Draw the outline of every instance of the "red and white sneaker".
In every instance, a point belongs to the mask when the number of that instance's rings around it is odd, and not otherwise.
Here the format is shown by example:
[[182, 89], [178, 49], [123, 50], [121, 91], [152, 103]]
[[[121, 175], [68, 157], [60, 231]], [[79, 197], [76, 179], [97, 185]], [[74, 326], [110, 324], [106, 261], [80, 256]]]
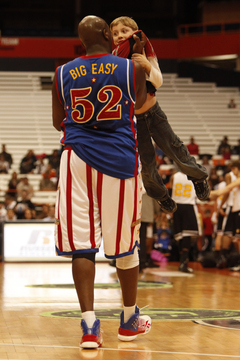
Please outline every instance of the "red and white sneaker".
[[103, 339], [102, 338], [100, 326], [100, 320], [98, 319], [96, 319], [92, 327], [93, 328], [88, 328], [88, 327], [84, 319], [81, 320], [81, 325], [83, 333], [82, 339], [80, 343], [80, 347], [83, 348], [88, 349], [92, 349], [97, 348], [102, 346]]
[[135, 314], [131, 316], [129, 320], [125, 323], [124, 322], [124, 313], [122, 310], [120, 321], [120, 326], [118, 332], [118, 339], [122, 341], [131, 341], [135, 339], [138, 335], [143, 334], [147, 334], [151, 329], [151, 327], [152, 321], [150, 317], [146, 315], [139, 315], [139, 309], [136, 305], [135, 312]]

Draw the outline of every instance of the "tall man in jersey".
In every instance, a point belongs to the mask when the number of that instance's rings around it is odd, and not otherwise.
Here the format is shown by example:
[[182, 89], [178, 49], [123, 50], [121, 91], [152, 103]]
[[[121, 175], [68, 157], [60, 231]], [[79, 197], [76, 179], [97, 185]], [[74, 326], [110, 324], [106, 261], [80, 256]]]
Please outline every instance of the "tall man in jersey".
[[53, 110], [53, 124], [56, 129], [63, 132], [61, 143], [66, 145], [61, 158], [59, 183], [56, 204], [55, 238], [57, 254], [61, 256], [72, 256], [72, 265], [73, 277], [82, 313], [81, 323], [83, 334], [80, 346], [84, 348], [96, 348], [102, 344], [100, 329], [100, 321], [95, 317], [94, 306], [95, 255], [103, 237], [105, 257], [116, 260], [116, 267], [122, 290], [123, 306], [118, 334], [118, 338], [123, 341], [131, 341], [141, 334], [147, 333], [151, 327], [151, 319], [147, 316], [140, 316], [136, 301], [139, 266], [138, 252], [141, 211], [141, 179], [138, 167], [138, 154], [137, 150], [135, 109], [140, 108], [146, 99], [145, 73], [137, 62], [117, 57], [111, 54], [112, 39], [109, 27], [103, 19], [93, 16], [87, 16], [79, 24], [79, 37], [86, 50], [86, 55], [76, 59], [56, 69], [52, 92]]

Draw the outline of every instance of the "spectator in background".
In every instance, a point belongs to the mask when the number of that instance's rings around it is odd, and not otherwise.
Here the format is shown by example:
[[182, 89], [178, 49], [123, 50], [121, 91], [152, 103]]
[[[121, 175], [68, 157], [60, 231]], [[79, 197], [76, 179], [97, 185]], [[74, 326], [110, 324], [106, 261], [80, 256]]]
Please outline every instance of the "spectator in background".
[[4, 156], [4, 160], [8, 162], [9, 163], [9, 167], [10, 169], [13, 161], [12, 158], [12, 155], [11, 154], [6, 152], [6, 145], [4, 144], [2, 144], [2, 153], [1, 151], [0, 155], [3, 155]]
[[190, 138], [190, 142], [187, 146], [188, 150], [190, 154], [191, 155], [199, 155], [199, 148], [198, 144], [195, 143], [195, 140], [193, 136]]
[[12, 195], [8, 195], [8, 193], [5, 197], [5, 206], [7, 210], [10, 209], [14, 209], [17, 203], [15, 199], [14, 199]]
[[211, 170], [208, 180], [209, 184], [211, 189], [214, 189], [217, 184], [219, 184], [219, 177], [217, 171], [217, 170], [214, 166]]
[[13, 209], [9, 209], [7, 210], [6, 221], [13, 221], [17, 220], [17, 217]]
[[33, 218], [32, 215], [32, 211], [28, 208], [27, 207], [24, 211], [24, 214], [23, 219], [30, 220], [34, 219]]
[[9, 168], [9, 163], [6, 161], [5, 160], [4, 155], [0, 155], [0, 174], [8, 174]]
[[22, 190], [25, 190], [27, 193], [27, 198], [30, 199], [31, 199], [34, 193], [34, 189], [32, 185], [29, 182], [28, 177], [23, 177], [22, 179], [21, 177], [19, 184], [18, 182], [17, 189], [18, 195], [21, 194]]
[[20, 180], [19, 178], [18, 180], [18, 176], [16, 172], [13, 172], [10, 181], [9, 179], [8, 188], [7, 194], [13, 197], [15, 198], [13, 199], [17, 199], [17, 185], [19, 184]]
[[212, 169], [212, 166], [209, 162], [209, 157], [207, 155], [203, 155], [202, 160], [202, 165], [207, 169], [208, 175], [209, 177]]
[[43, 177], [41, 181], [40, 180], [39, 189], [42, 190], [56, 190], [56, 184], [54, 180], [55, 178], [56, 180], [56, 174], [55, 170], [53, 170], [51, 165], [49, 164], [48, 164], [46, 172], [42, 175]]
[[58, 150], [54, 149], [56, 150], [53, 150], [52, 154], [48, 156], [49, 163], [52, 167], [53, 170], [54, 168], [57, 174], [58, 174], [60, 163], [61, 156], [60, 155], [58, 151]]
[[17, 217], [17, 219], [23, 219], [24, 217], [24, 211], [28, 208], [31, 210], [35, 210], [35, 206], [28, 197], [28, 193], [26, 190], [22, 190], [21, 195], [21, 200], [17, 202], [17, 204], [14, 210], [15, 210]]
[[0, 223], [1, 223], [6, 220], [7, 210], [6, 210], [4, 202], [1, 201], [0, 204]]
[[43, 203], [42, 208], [40, 212], [37, 217], [39, 219], [43, 219], [47, 217], [48, 215], [49, 206], [48, 204], [44, 204]]
[[45, 159], [48, 160], [43, 156], [39, 156], [38, 161], [37, 159], [36, 169], [36, 173], [39, 174], [43, 174], [47, 169], [47, 165], [45, 161]]
[[240, 155], [240, 139], [238, 139], [238, 145], [235, 145], [233, 148], [233, 149], [232, 153], [236, 155]]
[[44, 218], [43, 217], [43, 221], [55, 221], [55, 207], [56, 206], [53, 205], [49, 206], [48, 211], [48, 216]]
[[230, 99], [229, 103], [228, 104], [228, 108], [236, 108], [236, 104], [234, 100], [235, 99]]
[[225, 153], [230, 153], [231, 155], [231, 147], [229, 143], [228, 142], [228, 137], [226, 136], [225, 135], [219, 145], [217, 152], [218, 155], [223, 155]]
[[22, 174], [26, 174], [33, 173], [33, 171], [36, 167], [37, 158], [33, 151], [34, 150], [29, 150], [26, 155], [21, 161], [20, 166], [20, 173]]

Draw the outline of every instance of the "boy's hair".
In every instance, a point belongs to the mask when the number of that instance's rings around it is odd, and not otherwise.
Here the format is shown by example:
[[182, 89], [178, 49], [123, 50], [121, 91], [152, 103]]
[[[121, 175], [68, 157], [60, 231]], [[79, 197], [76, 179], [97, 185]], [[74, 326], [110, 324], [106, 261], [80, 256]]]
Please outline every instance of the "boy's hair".
[[136, 22], [131, 18], [127, 16], [122, 16], [113, 20], [110, 25], [110, 30], [112, 30], [112, 27], [118, 25], [120, 23], [121, 23], [126, 26], [130, 27], [132, 30], [136, 31], [138, 30], [138, 26]]
[[234, 160], [236, 161], [232, 161], [230, 165], [230, 168], [237, 167], [239, 170], [240, 168], [240, 160]]

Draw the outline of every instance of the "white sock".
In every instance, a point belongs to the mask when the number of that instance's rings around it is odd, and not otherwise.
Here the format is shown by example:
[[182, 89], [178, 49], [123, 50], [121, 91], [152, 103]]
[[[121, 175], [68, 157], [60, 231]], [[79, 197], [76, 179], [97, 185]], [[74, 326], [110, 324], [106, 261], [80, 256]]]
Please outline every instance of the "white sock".
[[134, 313], [135, 315], [135, 306], [136, 308], [135, 304], [134, 306], [127, 307], [125, 306], [123, 307], [124, 313], [124, 323], [126, 323], [130, 318]]
[[82, 313], [82, 319], [84, 319], [88, 327], [88, 328], [92, 328], [93, 325], [96, 319], [95, 312], [93, 311], [87, 311]]

